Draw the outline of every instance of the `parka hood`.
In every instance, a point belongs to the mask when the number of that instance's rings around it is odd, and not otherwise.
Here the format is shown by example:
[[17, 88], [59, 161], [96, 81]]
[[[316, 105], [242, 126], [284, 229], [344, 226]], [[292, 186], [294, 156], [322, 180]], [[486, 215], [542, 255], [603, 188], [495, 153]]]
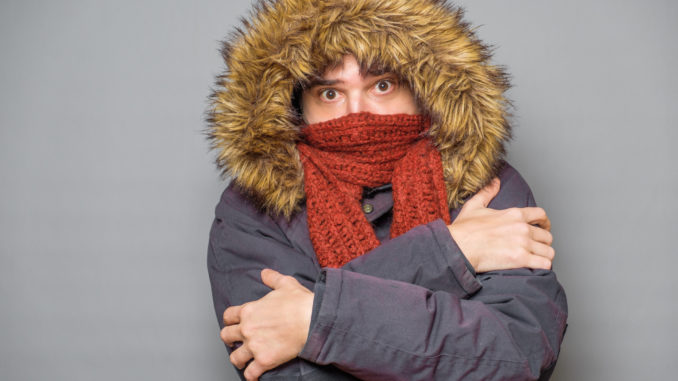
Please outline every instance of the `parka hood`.
[[324, 69], [340, 62], [344, 55], [351, 54], [364, 66], [380, 65], [396, 73], [408, 83], [421, 108], [431, 117], [430, 137], [441, 153], [449, 203], [453, 207], [459, 206], [465, 198], [479, 190], [495, 176], [504, 156], [504, 144], [510, 137], [505, 91], [510, 87], [503, 68], [490, 64], [490, 50], [477, 39], [466, 22], [462, 20], [463, 11], [440, 0], [280, 0], [259, 2], [243, 25], [224, 42], [222, 52], [227, 68], [218, 78], [208, 113], [208, 135], [217, 154], [217, 164], [225, 176], [231, 177], [261, 209], [271, 214], [290, 216], [304, 199], [303, 169], [296, 146], [302, 125], [296, 105], [295, 94], [315, 76], [321, 75]]

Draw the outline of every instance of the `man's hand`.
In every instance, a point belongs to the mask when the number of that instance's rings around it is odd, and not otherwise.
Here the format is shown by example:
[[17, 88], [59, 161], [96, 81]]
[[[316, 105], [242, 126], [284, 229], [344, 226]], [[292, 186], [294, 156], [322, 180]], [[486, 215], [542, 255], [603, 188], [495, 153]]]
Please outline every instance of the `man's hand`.
[[261, 273], [262, 282], [273, 290], [259, 300], [227, 308], [223, 315], [225, 327], [221, 331], [221, 339], [230, 347], [236, 342], [242, 342], [242, 345], [231, 353], [230, 360], [240, 370], [251, 360], [244, 373], [247, 380], [257, 380], [263, 373], [297, 357], [305, 345], [310, 325], [314, 294], [303, 286], [293, 277], [283, 275], [273, 270], [265, 269]]
[[452, 236], [463, 253], [477, 272], [481, 273], [489, 271], [525, 267], [533, 268], [550, 269], [555, 252], [551, 246], [552, 242], [552, 236], [550, 232], [550, 221], [543, 209], [536, 207], [513, 208], [502, 210], [496, 210], [487, 208], [488, 203], [498, 194], [500, 187], [499, 179], [495, 178], [492, 182], [472, 197], [465, 203], [456, 219], [448, 227]]

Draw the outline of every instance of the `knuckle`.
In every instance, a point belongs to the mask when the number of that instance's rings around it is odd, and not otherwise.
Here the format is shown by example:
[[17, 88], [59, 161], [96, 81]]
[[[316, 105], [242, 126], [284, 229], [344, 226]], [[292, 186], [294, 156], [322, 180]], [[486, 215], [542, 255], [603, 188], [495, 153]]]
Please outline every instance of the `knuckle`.
[[530, 243], [530, 238], [525, 235], [521, 235], [517, 237], [516, 236], [516, 240], [518, 245], [520, 249], [525, 249], [529, 247]]
[[269, 368], [273, 367], [274, 363], [274, 358], [267, 352], [260, 354], [257, 358], [257, 362], [263, 367], [268, 369]]
[[251, 338], [255, 333], [256, 329], [250, 322], [246, 320], [240, 323], [240, 334], [245, 338]]
[[523, 236], [527, 238], [529, 236], [530, 232], [530, 225], [526, 223], [522, 222], [518, 222], [520, 223], [516, 223], [515, 228], [516, 231]]
[[245, 322], [244, 322], [240, 324], [240, 331], [241, 335], [245, 338], [249, 338], [253, 336], [254, 332], [255, 329], [249, 323]]
[[518, 208], [515, 207], [507, 209], [506, 213], [508, 217], [509, 217], [512, 219], [521, 219], [522, 217], [522, 211]]
[[239, 312], [239, 317], [242, 319], [247, 319], [247, 317], [251, 315], [253, 312], [252, 310], [253, 308], [251, 303], [245, 303], [241, 308]]
[[524, 247], [526, 246], [522, 247], [518, 250], [520, 258], [524, 258], [523, 259], [530, 255], [531, 253], [527, 248], [528, 247]]
[[514, 264], [520, 262], [521, 258], [523, 258], [525, 251], [525, 249], [521, 247], [517, 247], [509, 252], [509, 258]]

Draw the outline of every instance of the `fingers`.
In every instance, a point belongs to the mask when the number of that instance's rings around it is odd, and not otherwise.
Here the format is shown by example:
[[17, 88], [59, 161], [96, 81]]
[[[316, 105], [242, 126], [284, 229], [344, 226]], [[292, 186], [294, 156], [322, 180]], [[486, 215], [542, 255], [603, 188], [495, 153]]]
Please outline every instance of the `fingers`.
[[548, 259], [544, 257], [536, 255], [531, 255], [528, 259], [528, 263], [526, 267], [528, 267], [534, 269], [541, 269], [550, 270], [551, 268], [551, 264], [552, 262]]
[[234, 342], [243, 341], [243, 337], [240, 328], [240, 313], [243, 305], [229, 307], [225, 310], [223, 316], [223, 320], [225, 327], [221, 330], [220, 335], [221, 338], [227, 345], [232, 346]]
[[285, 276], [274, 270], [270, 269], [263, 269], [261, 272], [261, 278], [263, 283], [270, 288], [275, 289], [279, 287], [281, 280]]
[[524, 219], [527, 223], [540, 226], [545, 230], [550, 231], [551, 227], [551, 223], [543, 208], [536, 207], [525, 207], [520, 209], [522, 210]]
[[531, 225], [528, 225], [529, 229], [529, 235], [533, 240], [550, 246], [553, 242], [553, 236], [549, 231], [539, 227]]
[[555, 255], [555, 251], [551, 245], [552, 241], [552, 236], [550, 232], [544, 229], [530, 225], [529, 226], [531, 240], [526, 248], [530, 253], [527, 266], [534, 269], [544, 269], [548, 270], [551, 269], [553, 259]]
[[234, 325], [229, 325], [223, 328], [220, 333], [220, 336], [223, 342], [229, 346], [233, 346], [234, 342], [244, 342], [244, 337], [241, 330], [241, 326], [238, 324]]
[[552, 261], [555, 255], [555, 250], [550, 246], [536, 241], [532, 241], [529, 249], [532, 254], [548, 259], [550, 261]]
[[234, 306], [227, 308], [224, 312], [223, 317], [223, 321], [225, 325], [229, 325], [236, 324], [240, 323], [240, 310], [242, 309], [242, 305], [238, 305], [240, 306]]
[[231, 363], [239, 369], [243, 369], [248, 362], [253, 359], [253, 355], [246, 345], [242, 345], [237, 349], [232, 352], [229, 359], [230, 359]]
[[278, 289], [285, 286], [295, 285], [299, 285], [298, 281], [294, 277], [284, 275], [274, 270], [270, 269], [262, 269], [261, 274], [262, 282], [267, 286], [273, 289]]
[[267, 369], [255, 360], [254, 359], [247, 367], [244, 372], [244, 375], [247, 381], [257, 381], [258, 379]]
[[490, 183], [479, 191], [474, 195], [465, 203], [463, 208], [482, 208], [487, 207], [493, 198], [498, 194], [500, 187], [500, 181], [498, 178], [494, 178]]

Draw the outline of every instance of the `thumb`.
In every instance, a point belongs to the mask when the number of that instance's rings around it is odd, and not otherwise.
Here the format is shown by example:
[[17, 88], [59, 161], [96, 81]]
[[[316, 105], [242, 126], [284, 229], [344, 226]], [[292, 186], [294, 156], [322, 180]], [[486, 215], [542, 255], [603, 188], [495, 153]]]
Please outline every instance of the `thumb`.
[[280, 273], [274, 270], [270, 269], [263, 269], [261, 272], [261, 278], [263, 283], [270, 288], [275, 289], [282, 287], [284, 283], [286, 277]]
[[473, 209], [486, 208], [494, 197], [498, 194], [500, 187], [500, 182], [499, 178], [495, 177], [491, 182], [479, 191], [466, 202], [462, 208], [463, 209]]

